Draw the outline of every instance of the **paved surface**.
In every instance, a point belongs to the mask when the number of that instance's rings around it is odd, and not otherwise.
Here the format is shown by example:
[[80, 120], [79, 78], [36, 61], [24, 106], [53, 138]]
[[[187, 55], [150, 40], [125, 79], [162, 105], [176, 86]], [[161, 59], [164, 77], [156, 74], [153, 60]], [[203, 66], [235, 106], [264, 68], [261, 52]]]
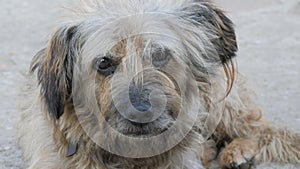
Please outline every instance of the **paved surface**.
[[15, 123], [19, 117], [20, 113], [17, 110], [17, 97], [19, 88], [22, 86], [23, 81], [22, 74], [28, 70], [28, 66], [32, 57], [43, 45], [47, 38], [48, 33], [50, 32], [55, 22], [54, 18], [56, 18], [58, 1], [53, 0], [49, 1], [28, 0], [24, 1], [20, 0], [16, 0], [10, 1], [0, 0], [0, 79], [0, 169], [17, 169], [22, 167], [21, 153], [17, 147], [15, 133]]
[[[262, 106], [265, 110], [265, 115], [277, 125], [285, 126], [300, 133], [300, 65], [300, 0], [256, 0], [251, 3], [245, 4], [245, 1], [235, 0], [218, 0], [223, 7], [227, 10], [235, 23], [238, 37], [240, 51], [238, 56], [239, 70], [247, 76], [252, 87], [257, 93]], [[0, 0], [0, 169], [16, 169], [23, 168], [20, 151], [16, 144], [15, 129], [15, 124], [20, 114], [17, 110], [17, 105], [16, 101], [19, 88], [23, 84], [22, 73], [26, 72], [30, 61], [32, 57], [44, 44], [49, 34], [52, 30], [59, 13], [59, 7], [63, 1], [54, 0], [48, 1], [28, 0], [24, 1], [20, 0], [16, 0], [10, 1]], [[259, 166], [259, 168], [300, 168], [300, 166], [286, 165], [267, 165]]]

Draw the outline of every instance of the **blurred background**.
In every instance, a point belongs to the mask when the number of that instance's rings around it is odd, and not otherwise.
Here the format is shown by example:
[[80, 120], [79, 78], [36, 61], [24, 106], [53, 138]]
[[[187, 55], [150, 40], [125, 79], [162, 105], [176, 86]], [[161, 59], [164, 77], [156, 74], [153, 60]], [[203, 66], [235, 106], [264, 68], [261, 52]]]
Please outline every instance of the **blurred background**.
[[[246, 76], [252, 89], [256, 91], [260, 103], [264, 110], [266, 117], [272, 121], [277, 126], [286, 126], [295, 131], [300, 133], [300, 0], [254, 0], [250, 1], [234, 0], [215, 0], [216, 4], [224, 9], [235, 24], [239, 47], [237, 60], [239, 65], [239, 71]], [[21, 152], [17, 146], [15, 134], [15, 125], [21, 113], [17, 109], [17, 97], [19, 88], [24, 84], [24, 79], [22, 75], [28, 71], [29, 64], [31, 59], [36, 52], [44, 46], [58, 19], [61, 13], [61, 6], [65, 4], [65, 1], [52, 0], [50, 1], [28, 0], [0, 0], [0, 169], [16, 169], [23, 168], [23, 164], [21, 158]], [[300, 166], [271, 164], [259, 166], [258, 168], [284, 168], [288, 169], [295, 168], [300, 168]]]

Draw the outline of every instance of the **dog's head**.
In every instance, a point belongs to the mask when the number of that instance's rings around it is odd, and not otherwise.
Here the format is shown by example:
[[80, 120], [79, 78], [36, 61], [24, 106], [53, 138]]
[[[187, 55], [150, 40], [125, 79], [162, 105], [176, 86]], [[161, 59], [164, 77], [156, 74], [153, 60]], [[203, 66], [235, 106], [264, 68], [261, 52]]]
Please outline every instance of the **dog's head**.
[[[209, 2], [197, 0], [192, 1], [184, 0], [174, 2], [157, 0], [149, 2], [139, 1], [119, 1], [115, 2], [103, 1], [85, 8], [86, 12], [82, 17], [61, 25], [53, 35], [47, 47], [39, 52], [36, 56], [32, 65], [32, 72], [37, 68], [39, 81], [41, 88], [41, 96], [49, 113], [57, 120], [64, 115], [66, 104], [72, 104], [77, 107], [79, 119], [83, 117], [85, 122], [91, 124], [103, 123], [98, 119], [102, 117], [109, 126], [123, 134], [135, 137], [144, 136], [152, 136], [160, 134], [173, 125], [180, 113], [185, 114], [193, 113], [201, 108], [202, 101], [201, 96], [210, 90], [210, 77], [214, 76], [219, 67], [226, 66], [231, 60], [237, 50], [235, 35], [232, 22], [217, 8]], [[90, 114], [94, 114], [98, 118], [93, 118]], [[97, 105], [97, 110], [91, 107]]]

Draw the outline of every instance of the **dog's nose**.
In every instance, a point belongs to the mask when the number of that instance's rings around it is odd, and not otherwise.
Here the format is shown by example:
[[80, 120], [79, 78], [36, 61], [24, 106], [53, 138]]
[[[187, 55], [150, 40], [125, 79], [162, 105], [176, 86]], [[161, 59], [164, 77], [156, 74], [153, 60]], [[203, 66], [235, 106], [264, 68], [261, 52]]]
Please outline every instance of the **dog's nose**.
[[151, 112], [151, 107], [150, 103], [146, 103], [134, 102], [136, 103], [132, 103], [134, 111], [129, 109], [129, 111], [127, 113], [127, 119], [131, 121], [132, 122], [138, 123], [142, 123], [142, 124], [151, 122], [155, 119], [153, 119], [154, 115], [152, 111]]
[[150, 97], [148, 96], [150, 95], [145, 92], [137, 90], [133, 91], [129, 93], [130, 99], [130, 101], [134, 108], [139, 111], [146, 112], [144, 111], [149, 111], [151, 108], [151, 104], [148, 97]]
[[148, 111], [151, 109], [151, 105], [147, 103], [145, 104], [139, 104], [137, 105], [133, 104], [133, 106], [139, 111], [143, 111], [141, 112]]
[[149, 97], [149, 92], [148, 92], [145, 90], [140, 90], [142, 89], [134, 85], [131, 85], [129, 90], [129, 94], [130, 102], [134, 110], [129, 110], [127, 113], [127, 117], [129, 121], [140, 123], [148, 123], [152, 121], [153, 121], [153, 112], [151, 112], [152, 107], [148, 97]]
[[135, 85], [131, 85], [129, 89], [129, 95], [130, 101], [133, 106], [133, 107], [139, 111], [149, 111], [151, 109], [151, 105], [149, 99], [149, 92], [146, 91], [148, 90], [143, 90]]

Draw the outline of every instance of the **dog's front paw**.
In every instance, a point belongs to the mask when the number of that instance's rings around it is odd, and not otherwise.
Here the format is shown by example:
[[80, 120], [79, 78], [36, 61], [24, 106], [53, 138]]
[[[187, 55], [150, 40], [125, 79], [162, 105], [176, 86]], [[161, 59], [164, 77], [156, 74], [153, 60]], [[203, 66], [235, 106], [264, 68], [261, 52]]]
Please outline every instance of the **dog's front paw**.
[[254, 139], [249, 139], [239, 138], [234, 140], [229, 144], [229, 145], [225, 147], [220, 156], [220, 160], [222, 168], [224, 169], [228, 169], [247, 168], [251, 168], [254, 162], [255, 155], [257, 154], [258, 150], [258, 144], [256, 140]]

